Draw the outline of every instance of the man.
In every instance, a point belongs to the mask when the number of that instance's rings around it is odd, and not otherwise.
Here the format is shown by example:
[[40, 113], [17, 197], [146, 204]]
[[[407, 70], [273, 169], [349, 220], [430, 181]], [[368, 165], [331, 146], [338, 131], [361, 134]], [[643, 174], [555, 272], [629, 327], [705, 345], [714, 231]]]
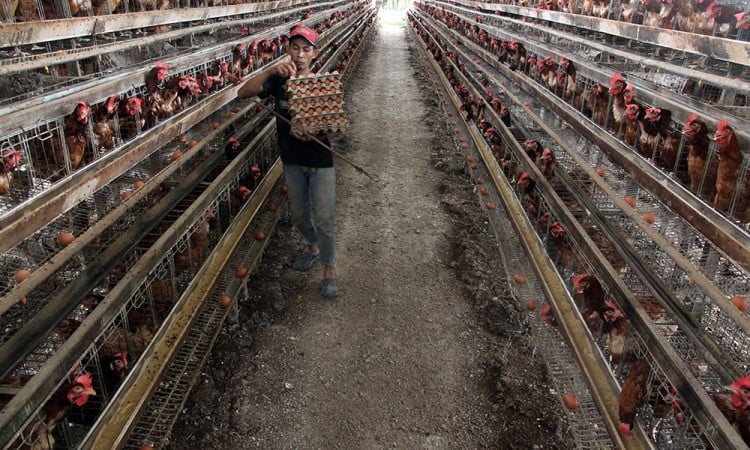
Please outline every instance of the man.
[[[333, 298], [339, 295], [335, 280], [335, 174], [331, 152], [313, 140], [311, 135], [303, 131], [292, 130], [289, 124], [277, 118], [276, 124], [280, 154], [284, 167], [292, 218], [295, 225], [304, 237], [306, 248], [301, 257], [293, 262], [292, 267], [300, 271], [306, 271], [319, 259], [323, 264], [323, 277], [319, 288], [324, 297]], [[272, 94], [275, 98], [275, 110], [283, 116], [289, 118], [288, 104], [284, 84], [289, 77], [311, 75], [310, 64], [318, 54], [316, 32], [303, 24], [298, 24], [291, 29], [285, 50], [291, 60], [267, 69], [248, 80], [238, 91], [239, 98], [258, 96], [265, 98]], [[314, 137], [329, 146], [324, 133]]]

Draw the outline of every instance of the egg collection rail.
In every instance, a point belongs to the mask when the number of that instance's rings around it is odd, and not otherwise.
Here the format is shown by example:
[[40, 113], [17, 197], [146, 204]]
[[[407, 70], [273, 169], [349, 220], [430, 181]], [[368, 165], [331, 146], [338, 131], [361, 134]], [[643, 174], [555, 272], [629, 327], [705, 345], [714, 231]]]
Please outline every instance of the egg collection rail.
[[[716, 287], [706, 279], [701, 287], [679, 270], [658, 273], [661, 265], [674, 268], [676, 263], [652, 254], [669, 254], [651, 241], [650, 225], [639, 217], [610, 186], [635, 184], [628, 174], [607, 163], [604, 174], [593, 170], [602, 165], [603, 155], [569, 133], [563, 133], [564, 140], [584, 149], [585, 158], [553, 136], [550, 128], [570, 130], [562, 121], [553, 117], [539, 118], [551, 112], [542, 108], [538, 116], [529, 112], [538, 108], [519, 99], [520, 91], [488, 63], [469, 52], [457, 33], [415, 11], [412, 15], [423, 29], [422, 36], [432, 43], [431, 53], [438, 56], [464, 103], [462, 109], [473, 114], [473, 118], [495, 149], [498, 162], [518, 191], [518, 201], [524, 205], [530, 220], [564, 280], [577, 273], [594, 274], [606, 287], [615, 300], [598, 319], [581, 304], [580, 292], [571, 292], [593, 340], [599, 344], [609, 371], [618, 383], [628, 383], [629, 367], [649, 366], [647, 397], [640, 401], [638, 419], [645, 432], [641, 437], [648, 440], [660, 439], [659, 444], [671, 443], [680, 448], [687, 442], [701, 449], [704, 440], [732, 445], [742, 442], [727, 423], [721, 423], [718, 433], [711, 423], [720, 414], [703, 389], [714, 392], [747, 371], [747, 318], [730, 305], [723, 293], [719, 299], [710, 299], [707, 293]], [[547, 142], [560, 163], [557, 170], [547, 174], [552, 184], [545, 183], [545, 176], [520, 145], [526, 140]], [[504, 108], [516, 118], [508, 127], [501, 121], [499, 104], [485, 107], [481, 115], [466, 100], [484, 97], [490, 88], [497, 92]], [[685, 431], [683, 421], [676, 423], [665, 419], [665, 406], [697, 416], [705, 429], [693, 425]], [[716, 285], [731, 285], [730, 290], [746, 288], [746, 273], [734, 265]], [[612, 315], [622, 318], [620, 334], [612, 331], [617, 327], [603, 319]], [[651, 203], [647, 208], [664, 208], [657, 199], [640, 196], [639, 202]], [[682, 235], [684, 226], [678, 224], [674, 234]], [[668, 219], [663, 227], [675, 226], [674, 219]], [[578, 342], [584, 349], [590, 344]]]
[[[0, 356], [3, 375], [0, 443], [6, 448], [56, 441], [55, 448], [75, 448], [98, 437], [92, 430], [116, 399], [115, 393], [127, 376], [143, 363], [141, 357], [159, 339], [181, 297], [190, 295], [190, 285], [198, 270], [246, 204], [263, 202], [271, 189], [265, 188], [262, 200], [257, 193], [261, 185], [272, 187], [278, 175], [272, 123], [267, 113], [254, 105], [236, 107], [236, 85], [229, 86], [196, 100], [191, 108], [141, 130], [113, 151], [132, 161], [95, 188], [80, 172], [65, 176], [59, 184], [73, 183], [72, 191], [83, 190], [82, 201], [61, 207], [63, 214], [44, 221], [44, 226], [35, 233], [30, 225], [25, 230], [33, 233], [3, 254], [4, 288], [0, 302], [3, 334]], [[362, 30], [373, 23], [373, 8], [350, 4], [358, 13], [349, 15], [322, 35], [321, 46], [336, 40], [342, 52], [327, 52], [329, 67], [345, 68], [358, 53], [349, 44], [359, 44]], [[70, 406], [64, 421], [48, 424], [55, 391], [67, 389], [83, 373], [91, 374], [91, 387], [98, 393], [79, 408]], [[226, 311], [213, 305], [213, 318], [203, 323], [205, 332], [193, 331], [193, 338], [206, 342], [206, 333], [215, 333]], [[240, 291], [245, 280], [223, 281], [221, 287], [229, 294]], [[32, 198], [24, 201], [25, 215], [45, 209]], [[22, 266], [31, 268], [31, 276], [19, 282], [13, 279], [15, 270]], [[279, 213], [275, 208], [266, 225], [269, 231]], [[71, 233], [73, 240], [57, 239], [60, 230]], [[164, 437], [170, 430], [159, 428], [152, 431]], [[190, 388], [185, 383], [177, 385], [184, 392]], [[145, 154], [138, 154], [140, 147], [150, 147]], [[83, 169], [95, 171], [95, 162]]]

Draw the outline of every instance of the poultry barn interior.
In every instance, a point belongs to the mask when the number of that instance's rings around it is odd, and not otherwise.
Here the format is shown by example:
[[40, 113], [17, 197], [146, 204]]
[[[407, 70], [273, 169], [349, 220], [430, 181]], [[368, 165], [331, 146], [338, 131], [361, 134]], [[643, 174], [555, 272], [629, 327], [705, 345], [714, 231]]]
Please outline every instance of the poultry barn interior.
[[[497, 264], [490, 276], [519, 319], [516, 333], [535, 342], [532, 358], [544, 367], [548, 413], [557, 416], [545, 443], [555, 448], [641, 448], [700, 449], [745, 448], [750, 442], [750, 331], [745, 301], [750, 293], [750, 0], [566, 0], [452, 1], [282, 0], [273, 2], [106, 0], [0, 0], [0, 325], [0, 441], [3, 449], [180, 448], [195, 444], [184, 437], [192, 390], [203, 385], [216, 341], [243, 322], [263, 293], [257, 278], [275, 263], [273, 246], [292, 239], [271, 101], [237, 99], [241, 83], [284, 60], [290, 26], [302, 22], [317, 31], [320, 42], [313, 68], [344, 90], [332, 91], [329, 105], [336, 142], [375, 148], [377, 138], [361, 143], [347, 136], [353, 126], [403, 128], [407, 118], [429, 110], [436, 140], [442, 140], [455, 170], [443, 169], [469, 195]], [[395, 68], [373, 48], [386, 32], [403, 33], [404, 48], [379, 49], [384, 52], [408, 52], [414, 67], [405, 80], [421, 107], [399, 98], [377, 113], [382, 120], [362, 125], [364, 90], [362, 64], [382, 79]], [[371, 195], [388, 191], [388, 184], [357, 166], [358, 172], [346, 176]], [[339, 218], [366, 227], [368, 219], [346, 209], [339, 199]], [[425, 219], [401, 204], [399, 214], [419, 226]], [[342, 283], [363, 282], [371, 268], [363, 266]], [[342, 440], [344, 448], [380, 448], [387, 445]], [[548, 448], [502, 441], [493, 448]], [[468, 261], [439, 261], [459, 273]], [[443, 162], [429, 166], [426, 181], [436, 177]], [[423, 156], [402, 152], [400, 159], [431, 158], [425, 145]], [[357, 164], [336, 160], [338, 172]], [[338, 185], [344, 199], [356, 188]]]

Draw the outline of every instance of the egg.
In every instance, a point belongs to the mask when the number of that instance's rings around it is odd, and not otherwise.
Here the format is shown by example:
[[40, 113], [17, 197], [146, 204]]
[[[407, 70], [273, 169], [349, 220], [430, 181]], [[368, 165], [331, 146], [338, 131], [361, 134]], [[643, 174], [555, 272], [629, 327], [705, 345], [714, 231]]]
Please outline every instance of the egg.
[[65, 231], [61, 232], [57, 235], [57, 242], [60, 247], [66, 247], [72, 243], [75, 239], [75, 237], [72, 233]]

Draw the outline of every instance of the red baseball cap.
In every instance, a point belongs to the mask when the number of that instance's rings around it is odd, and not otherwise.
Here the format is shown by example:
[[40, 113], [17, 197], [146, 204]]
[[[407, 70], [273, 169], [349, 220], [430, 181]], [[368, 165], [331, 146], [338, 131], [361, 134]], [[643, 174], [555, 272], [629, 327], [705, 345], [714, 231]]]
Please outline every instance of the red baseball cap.
[[289, 36], [290, 41], [296, 37], [302, 37], [315, 47], [317, 46], [317, 33], [312, 29], [303, 24], [296, 24], [291, 30]]

